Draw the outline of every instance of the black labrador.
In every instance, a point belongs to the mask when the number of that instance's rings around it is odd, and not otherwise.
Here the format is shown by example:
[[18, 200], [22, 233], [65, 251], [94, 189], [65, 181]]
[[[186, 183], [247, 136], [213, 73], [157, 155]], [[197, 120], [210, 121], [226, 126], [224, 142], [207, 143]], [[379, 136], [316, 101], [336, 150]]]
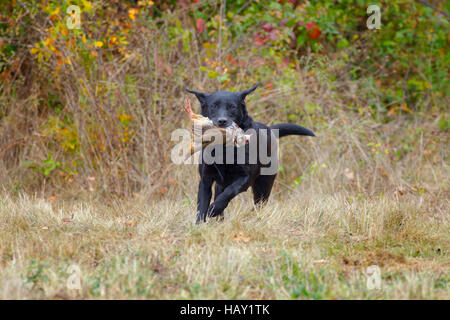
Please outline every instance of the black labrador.
[[[205, 222], [207, 217], [223, 216], [223, 211], [234, 197], [251, 186], [255, 204], [264, 203], [268, 199], [271, 192], [278, 168], [277, 161], [277, 147], [274, 132], [278, 132], [278, 138], [289, 135], [315, 136], [313, 132], [298, 125], [287, 123], [277, 124], [270, 127], [255, 121], [248, 115], [245, 103], [245, 97], [256, 89], [258, 84], [250, 89], [238, 92], [219, 91], [209, 94], [192, 90], [186, 89], [189, 93], [194, 93], [201, 105], [201, 114], [211, 119], [216, 126], [225, 128], [231, 125], [233, 121], [245, 131], [254, 131], [249, 143], [244, 147], [245, 161], [237, 162], [237, 148], [221, 147], [225, 156], [227, 152], [233, 151], [233, 161], [208, 161], [203, 161], [199, 164], [200, 182], [198, 191], [197, 218], [197, 223]], [[263, 170], [272, 167], [276, 163], [275, 170], [268, 170], [269, 174], [262, 174]], [[214, 181], [215, 185], [214, 201], [210, 204]], [[256, 161], [252, 160], [251, 151], [256, 152]], [[260, 150], [265, 151], [265, 160], [261, 159]], [[249, 147], [252, 142], [256, 143], [256, 150]], [[199, 157], [203, 157], [203, 151]]]

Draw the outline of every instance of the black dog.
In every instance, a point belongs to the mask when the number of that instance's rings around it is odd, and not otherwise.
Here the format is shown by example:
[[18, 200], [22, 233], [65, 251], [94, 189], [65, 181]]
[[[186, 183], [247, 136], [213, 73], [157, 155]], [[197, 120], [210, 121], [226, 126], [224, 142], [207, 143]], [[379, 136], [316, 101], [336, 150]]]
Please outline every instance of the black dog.
[[[277, 173], [261, 175], [261, 170], [268, 167], [274, 163], [263, 163], [258, 154], [256, 163], [249, 161], [249, 145], [245, 145], [245, 164], [228, 164], [224, 162], [207, 164], [202, 161], [199, 166], [199, 171], [201, 179], [198, 192], [197, 222], [206, 221], [206, 216], [211, 217], [222, 215], [224, 210], [232, 199], [238, 194], [247, 190], [251, 185], [255, 204], [263, 203], [268, 200]], [[188, 92], [195, 94], [201, 105], [201, 114], [211, 119], [217, 127], [228, 127], [233, 121], [245, 131], [252, 128], [257, 133], [250, 139], [258, 139], [256, 143], [258, 152], [261, 148], [267, 148], [267, 156], [277, 156], [277, 150], [273, 150], [272, 142], [276, 142], [270, 129], [277, 129], [279, 138], [289, 135], [296, 135], [315, 136], [313, 132], [298, 125], [285, 123], [273, 125], [269, 127], [252, 119], [247, 112], [245, 102], [245, 97], [256, 89], [258, 84], [250, 89], [238, 92], [219, 91], [209, 94], [187, 89]], [[215, 181], [214, 202], [210, 205], [212, 194], [212, 186]], [[223, 147], [225, 155], [230, 147]]]

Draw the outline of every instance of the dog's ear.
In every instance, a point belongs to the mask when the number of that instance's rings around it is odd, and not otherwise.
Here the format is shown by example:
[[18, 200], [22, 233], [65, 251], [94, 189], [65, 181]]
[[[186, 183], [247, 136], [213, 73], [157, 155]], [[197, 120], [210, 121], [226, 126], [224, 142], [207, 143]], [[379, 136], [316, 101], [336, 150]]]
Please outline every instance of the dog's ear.
[[259, 83], [257, 84], [251, 88], [243, 91], [239, 92], [241, 99], [244, 100], [246, 96], [255, 90], [259, 85]]
[[186, 88], [185, 90], [190, 93], [196, 94], [195, 95], [201, 104], [203, 105], [205, 102], [207, 95], [208, 94], [200, 92], [193, 90], [191, 90]]

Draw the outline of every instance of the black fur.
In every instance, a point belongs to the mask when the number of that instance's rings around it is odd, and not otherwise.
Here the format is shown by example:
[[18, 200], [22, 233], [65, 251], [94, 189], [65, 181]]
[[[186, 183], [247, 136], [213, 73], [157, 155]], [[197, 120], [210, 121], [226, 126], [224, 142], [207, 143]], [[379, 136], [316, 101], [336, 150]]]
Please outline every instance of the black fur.
[[[199, 165], [200, 181], [198, 192], [197, 223], [206, 221], [206, 216], [211, 217], [222, 215], [229, 202], [239, 193], [245, 191], [251, 186], [253, 192], [255, 205], [268, 200], [276, 175], [261, 175], [261, 170], [264, 166], [258, 157], [257, 163], [252, 165], [248, 160], [243, 164], [207, 164], [203, 162]], [[211, 119], [217, 127], [228, 127], [233, 120], [242, 130], [255, 129], [258, 148], [263, 145], [267, 146], [268, 156], [277, 151], [271, 149], [272, 134], [258, 136], [259, 129], [266, 129], [269, 134], [271, 129], [279, 129], [279, 137], [290, 135], [298, 135], [315, 136], [313, 132], [298, 125], [288, 123], [278, 124], [269, 127], [252, 119], [248, 114], [245, 103], [245, 97], [256, 89], [258, 84], [250, 89], [238, 92], [219, 91], [209, 94], [187, 89], [188, 92], [195, 94], [201, 105], [201, 114]], [[215, 182], [214, 202], [210, 203], [212, 196], [212, 187]], [[245, 151], [246, 160], [250, 158], [248, 144]], [[262, 139], [268, 144], [262, 144]], [[230, 149], [224, 148], [224, 153]]]
[[279, 138], [289, 135], [297, 135], [310, 136], [315, 137], [314, 133], [310, 130], [298, 125], [290, 123], [282, 123], [280, 124], [276, 124], [269, 127], [272, 129], [278, 129], [279, 131]]

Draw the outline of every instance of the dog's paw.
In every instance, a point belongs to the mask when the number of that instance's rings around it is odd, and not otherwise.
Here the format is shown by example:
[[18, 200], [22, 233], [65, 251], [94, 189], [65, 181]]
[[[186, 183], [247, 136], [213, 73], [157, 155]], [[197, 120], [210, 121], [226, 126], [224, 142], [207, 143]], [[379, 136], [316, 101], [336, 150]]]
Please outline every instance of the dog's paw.
[[223, 212], [225, 208], [221, 203], [214, 202], [209, 206], [208, 211], [208, 217], [215, 217], [223, 213]]

